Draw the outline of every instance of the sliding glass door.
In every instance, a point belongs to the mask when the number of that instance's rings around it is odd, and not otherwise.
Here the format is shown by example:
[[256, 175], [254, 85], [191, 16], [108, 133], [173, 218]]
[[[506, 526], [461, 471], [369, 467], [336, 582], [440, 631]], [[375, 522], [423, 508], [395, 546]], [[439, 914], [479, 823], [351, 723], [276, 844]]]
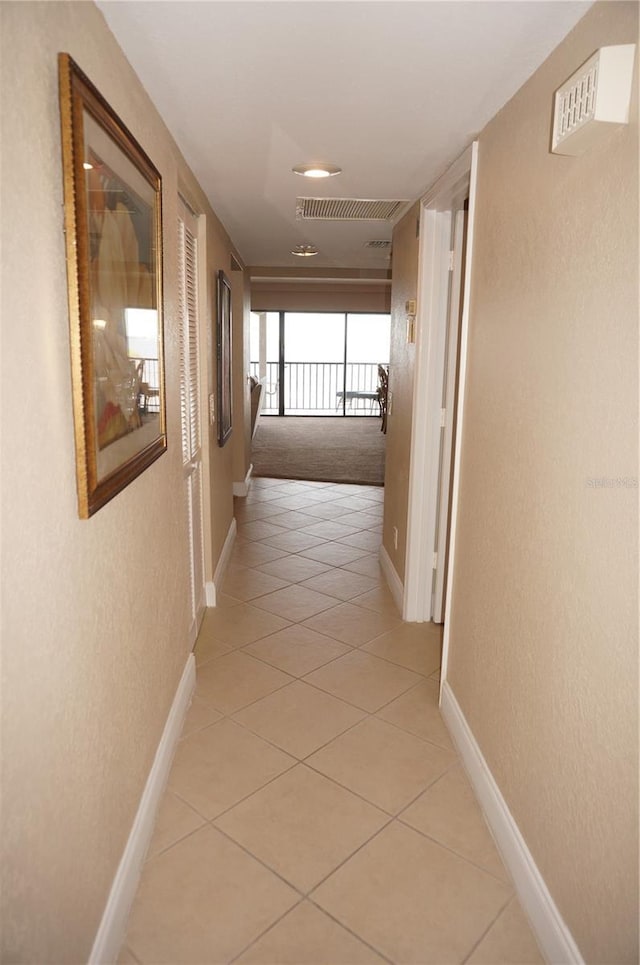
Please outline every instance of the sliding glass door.
[[378, 365], [389, 366], [390, 315], [356, 313], [267, 312], [251, 314], [251, 333], [250, 342], [251, 374], [262, 381], [265, 387], [264, 413], [284, 415], [361, 416], [378, 416], [379, 412], [377, 391], [379, 379]]
[[277, 416], [280, 412], [280, 330], [281, 312], [250, 312], [250, 375], [263, 384], [262, 413]]
[[345, 362], [345, 313], [288, 313], [284, 314], [284, 368], [283, 375], [285, 415], [316, 415], [339, 414], [339, 393], [343, 390]]
[[388, 367], [390, 346], [390, 315], [349, 313], [345, 317], [345, 391], [343, 405], [344, 415], [380, 415], [377, 390], [379, 382], [378, 365]]

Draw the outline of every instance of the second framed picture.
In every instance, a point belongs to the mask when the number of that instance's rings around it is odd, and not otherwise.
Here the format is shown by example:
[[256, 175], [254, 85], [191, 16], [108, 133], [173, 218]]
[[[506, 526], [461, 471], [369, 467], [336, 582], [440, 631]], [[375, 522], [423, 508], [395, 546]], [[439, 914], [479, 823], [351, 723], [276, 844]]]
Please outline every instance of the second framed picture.
[[224, 446], [232, 431], [232, 377], [231, 372], [232, 350], [232, 324], [231, 285], [221, 269], [217, 274], [217, 375], [218, 389], [217, 393], [218, 411], [218, 446]]

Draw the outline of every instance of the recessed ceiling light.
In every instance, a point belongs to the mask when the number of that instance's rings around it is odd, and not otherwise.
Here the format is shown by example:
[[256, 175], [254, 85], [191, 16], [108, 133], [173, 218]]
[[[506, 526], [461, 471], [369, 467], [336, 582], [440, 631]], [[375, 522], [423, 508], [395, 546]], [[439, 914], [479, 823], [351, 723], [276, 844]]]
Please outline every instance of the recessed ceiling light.
[[318, 254], [318, 250], [315, 246], [308, 244], [301, 244], [296, 246], [291, 250], [291, 254], [302, 257], [308, 257], [313, 256]]
[[311, 178], [325, 178], [337, 175], [341, 173], [342, 169], [336, 165], [324, 164], [306, 164], [302, 165], [297, 165], [292, 168], [293, 172], [299, 175]]

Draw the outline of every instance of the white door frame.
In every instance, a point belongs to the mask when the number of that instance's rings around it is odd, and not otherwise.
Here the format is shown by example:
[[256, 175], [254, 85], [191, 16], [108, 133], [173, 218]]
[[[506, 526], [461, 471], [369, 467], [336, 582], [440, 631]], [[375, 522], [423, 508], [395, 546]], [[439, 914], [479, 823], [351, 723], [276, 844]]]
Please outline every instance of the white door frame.
[[406, 559], [403, 616], [405, 621], [422, 622], [431, 620], [434, 545], [437, 521], [443, 372], [449, 293], [449, 268], [452, 210], [465, 197], [469, 198], [467, 241], [461, 321], [458, 397], [452, 488], [448, 572], [447, 579], [442, 679], [446, 678], [446, 662], [448, 647], [448, 625], [455, 560], [455, 541], [464, 402], [477, 164], [477, 141], [473, 143], [421, 199], [417, 315]]
[[456, 409], [458, 354], [464, 271], [465, 240], [467, 216], [464, 207], [456, 206], [457, 210], [452, 213], [452, 245], [453, 255], [450, 266], [451, 283], [449, 292], [448, 307], [447, 343], [445, 353], [442, 401], [444, 418], [441, 423], [441, 448], [439, 472], [438, 513], [435, 551], [437, 555], [437, 564], [434, 571], [432, 613], [431, 620], [443, 624], [444, 614], [445, 585], [448, 551], [450, 503], [452, 477], [451, 473]]

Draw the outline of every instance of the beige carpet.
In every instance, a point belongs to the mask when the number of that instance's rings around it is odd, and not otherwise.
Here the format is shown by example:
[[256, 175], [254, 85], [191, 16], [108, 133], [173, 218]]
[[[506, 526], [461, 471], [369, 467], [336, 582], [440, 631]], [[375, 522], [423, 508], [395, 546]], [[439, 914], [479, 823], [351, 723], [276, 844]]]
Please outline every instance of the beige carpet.
[[257, 476], [375, 485], [384, 485], [385, 436], [380, 430], [380, 418], [272, 417], [262, 416], [252, 446], [253, 474]]

